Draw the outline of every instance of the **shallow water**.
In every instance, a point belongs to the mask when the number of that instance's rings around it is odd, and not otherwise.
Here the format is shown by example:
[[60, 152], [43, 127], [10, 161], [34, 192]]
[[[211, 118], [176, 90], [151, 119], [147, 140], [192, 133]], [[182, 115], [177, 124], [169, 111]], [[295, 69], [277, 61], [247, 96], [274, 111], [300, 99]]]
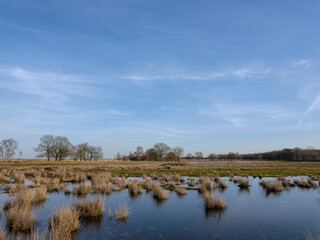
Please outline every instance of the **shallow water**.
[[[195, 190], [189, 190], [187, 195], [181, 199], [175, 192], [168, 191], [168, 200], [161, 202], [155, 201], [151, 195], [145, 192], [136, 198], [131, 198], [126, 188], [120, 192], [114, 192], [105, 197], [105, 216], [95, 222], [83, 222], [76, 239], [196, 239], [304, 239], [304, 233], [307, 227], [314, 235], [320, 236], [320, 195], [318, 189], [303, 190], [296, 187], [277, 195], [273, 194], [268, 195], [259, 184], [259, 179], [250, 179], [251, 185], [249, 191], [241, 191], [238, 186], [226, 178], [223, 178], [229, 186], [225, 191], [215, 190], [212, 194], [218, 194], [226, 200], [227, 208], [223, 211], [215, 211], [207, 212], [203, 207], [203, 197]], [[66, 196], [62, 193], [49, 193], [45, 205], [34, 210], [34, 214], [37, 218], [37, 228], [38, 232], [48, 231], [48, 223], [53, 211], [61, 207], [70, 205], [77, 200], [77, 196]], [[125, 203], [129, 206], [131, 213], [126, 222], [119, 222], [114, 219], [108, 219], [108, 208], [114, 209], [118, 207], [119, 203]], [[2, 193], [0, 197], [0, 203], [2, 207], [7, 198], [7, 194]], [[3, 213], [0, 225], [5, 226], [5, 217]]]

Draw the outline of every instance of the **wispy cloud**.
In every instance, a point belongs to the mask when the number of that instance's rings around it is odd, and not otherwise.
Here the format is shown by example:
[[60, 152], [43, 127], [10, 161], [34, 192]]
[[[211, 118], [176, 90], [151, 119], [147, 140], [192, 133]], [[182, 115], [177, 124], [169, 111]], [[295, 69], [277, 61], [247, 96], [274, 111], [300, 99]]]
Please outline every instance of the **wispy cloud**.
[[307, 68], [312, 66], [312, 61], [307, 59], [300, 59], [298, 60], [294, 60], [291, 65], [293, 67], [302, 67]]
[[320, 94], [318, 94], [314, 100], [312, 102], [307, 109], [302, 115], [299, 121], [296, 126], [296, 129], [298, 129], [301, 125], [303, 121], [303, 120], [307, 115], [315, 110], [320, 109]]
[[18, 30], [32, 33], [45, 33], [46, 31], [41, 30], [33, 28], [23, 26], [10, 23], [6, 22], [0, 20], [0, 25], [5, 26], [3, 27], [7, 27], [9, 28]]
[[119, 78], [122, 79], [129, 80], [136, 84], [140, 86], [144, 86], [149, 83], [155, 81], [207, 81], [219, 79], [224, 78], [234, 78], [238, 79], [255, 77], [262, 76], [271, 72], [271, 68], [267, 67], [241, 67], [239, 68], [232, 68], [221, 71], [214, 71], [203, 73], [193, 73], [191, 72], [178, 70], [174, 71], [165, 71], [162, 73], [157, 72], [153, 73], [135, 73], [122, 76]]
[[251, 106], [246, 105], [228, 104], [216, 104], [211, 106], [202, 108], [198, 111], [198, 114], [226, 121], [238, 128], [241, 128], [251, 126], [255, 122], [260, 122], [262, 118], [265, 124], [266, 119], [278, 121], [285, 119], [291, 118], [294, 114], [288, 110], [283, 109], [276, 106], [262, 105], [249, 105]]
[[16, 67], [12, 67], [8, 68], [0, 68], [0, 88], [5, 88], [15, 92], [30, 95], [41, 97], [44, 99], [53, 99], [56, 101], [63, 101], [67, 100], [70, 96], [74, 95], [83, 96], [88, 96], [92, 94], [95, 88], [91, 86], [90, 81], [84, 80], [82, 77], [52, 72], [42, 72], [32, 71]]

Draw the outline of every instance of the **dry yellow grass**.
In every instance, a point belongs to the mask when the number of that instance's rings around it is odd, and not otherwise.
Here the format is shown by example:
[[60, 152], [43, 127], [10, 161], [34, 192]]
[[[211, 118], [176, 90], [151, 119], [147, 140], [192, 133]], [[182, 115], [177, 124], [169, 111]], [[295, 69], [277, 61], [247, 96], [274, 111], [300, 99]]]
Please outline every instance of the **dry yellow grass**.
[[134, 180], [130, 180], [128, 184], [128, 190], [131, 195], [137, 195], [142, 193], [142, 190], [139, 180], [135, 179]]
[[212, 196], [211, 193], [207, 192], [205, 192], [203, 196], [204, 200], [204, 207], [207, 209], [225, 209], [226, 207], [225, 201], [218, 195], [215, 197]]
[[207, 191], [211, 191], [212, 188], [211, 183], [211, 179], [208, 177], [200, 177], [199, 182], [200, 182], [200, 186], [199, 191], [203, 193]]
[[30, 231], [34, 228], [36, 220], [34, 216], [30, 214], [30, 210], [27, 208], [14, 205], [8, 210], [7, 217], [7, 228], [9, 231], [18, 232], [26, 232]]
[[99, 217], [103, 215], [104, 211], [104, 199], [100, 196], [96, 198], [97, 199], [91, 198], [87, 199], [79, 200], [74, 204], [73, 203], [73, 208], [77, 211], [79, 212], [80, 217], [84, 218]]
[[79, 213], [75, 210], [73, 210], [69, 207], [65, 208], [60, 209], [53, 213], [50, 223], [51, 232], [50, 235], [50, 240], [69, 240], [73, 239], [72, 237], [72, 233], [77, 230], [78, 230], [80, 226]]
[[266, 191], [273, 192], [279, 192], [283, 191], [283, 185], [282, 181], [266, 181], [262, 180], [260, 183], [260, 184]]
[[47, 197], [47, 190], [46, 186], [42, 186], [38, 187], [35, 193], [33, 201], [35, 203], [43, 202], [46, 201]]
[[187, 192], [186, 188], [182, 187], [183, 186], [179, 186], [175, 188], [175, 192], [180, 196], [186, 195], [187, 193]]
[[127, 205], [124, 203], [123, 205], [119, 204], [119, 207], [115, 210], [114, 214], [116, 219], [120, 221], [125, 221], [129, 217], [130, 211]]
[[156, 199], [163, 200], [168, 198], [167, 193], [159, 184], [155, 184], [153, 190], [153, 197]]

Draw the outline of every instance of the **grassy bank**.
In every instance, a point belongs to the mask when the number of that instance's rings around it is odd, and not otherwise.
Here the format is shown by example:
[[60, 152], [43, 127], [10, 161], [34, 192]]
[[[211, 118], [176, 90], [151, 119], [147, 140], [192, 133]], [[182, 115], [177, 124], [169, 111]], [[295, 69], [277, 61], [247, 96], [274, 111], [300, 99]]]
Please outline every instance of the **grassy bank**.
[[217, 162], [213, 163], [197, 163], [183, 162], [179, 163], [169, 162], [144, 162], [122, 161], [105, 160], [95, 161], [89, 161], [85, 162], [81, 161], [70, 161], [72, 160], [58, 161], [30, 160], [26, 161], [13, 161], [0, 163], [0, 170], [6, 169], [10, 170], [17, 169], [29, 169], [31, 168], [37, 171], [54, 171], [58, 169], [63, 169], [88, 173], [105, 172], [109, 172], [115, 176], [140, 176], [154, 174], [158, 175], [166, 173], [167, 174], [173, 174], [177, 173], [184, 176], [190, 176], [217, 175], [222, 176], [237, 175], [264, 176], [270, 176], [274, 177], [283, 176], [311, 176], [315, 178], [320, 178], [320, 163], [294, 162], [252, 162], [240, 163], [233, 161], [226, 163]]

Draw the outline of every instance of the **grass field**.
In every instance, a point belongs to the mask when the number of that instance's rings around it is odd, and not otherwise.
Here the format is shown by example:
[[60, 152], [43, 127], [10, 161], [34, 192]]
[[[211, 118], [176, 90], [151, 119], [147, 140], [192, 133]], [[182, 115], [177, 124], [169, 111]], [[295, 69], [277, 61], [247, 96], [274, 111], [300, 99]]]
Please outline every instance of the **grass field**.
[[58, 169], [63, 169], [72, 171], [76, 171], [88, 173], [103, 172], [109, 172], [114, 176], [137, 176], [135, 177], [153, 174], [159, 175], [164, 174], [179, 174], [183, 176], [211, 176], [219, 175], [220, 177], [234, 175], [267, 176], [273, 177], [284, 176], [310, 176], [315, 179], [320, 178], [320, 163], [294, 162], [248, 162], [244, 163], [233, 161], [225, 163], [218, 162], [204, 163], [191, 163], [190, 161], [174, 162], [150, 162], [118, 161], [110, 160], [88, 161], [85, 162], [81, 161], [66, 160], [62, 161], [27, 160], [22, 161], [13, 161], [0, 163], [0, 169], [17, 170], [21, 170], [32, 169], [36, 171], [54, 171]]

